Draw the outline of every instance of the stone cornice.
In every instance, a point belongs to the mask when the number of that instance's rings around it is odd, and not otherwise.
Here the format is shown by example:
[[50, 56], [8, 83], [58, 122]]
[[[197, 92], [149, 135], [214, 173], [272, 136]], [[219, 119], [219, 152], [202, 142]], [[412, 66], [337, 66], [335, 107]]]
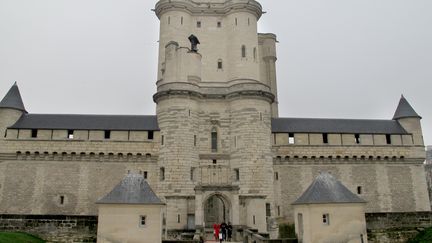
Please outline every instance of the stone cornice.
[[263, 14], [261, 5], [257, 1], [253, 0], [228, 0], [223, 3], [217, 3], [199, 2], [191, 0], [160, 0], [156, 5], [154, 11], [159, 19], [165, 13], [169, 11], [184, 11], [192, 15], [224, 15], [235, 12], [249, 12], [255, 15], [259, 19]]
[[170, 90], [160, 91], [156, 93], [153, 97], [154, 102], [157, 103], [163, 99], [175, 96], [178, 97], [184, 97], [200, 99], [232, 99], [249, 97], [250, 98], [264, 99], [271, 103], [274, 101], [275, 97], [272, 93], [266, 91], [254, 90], [247, 90], [231, 92], [226, 94], [207, 94], [194, 91], [186, 90], [181, 90]]

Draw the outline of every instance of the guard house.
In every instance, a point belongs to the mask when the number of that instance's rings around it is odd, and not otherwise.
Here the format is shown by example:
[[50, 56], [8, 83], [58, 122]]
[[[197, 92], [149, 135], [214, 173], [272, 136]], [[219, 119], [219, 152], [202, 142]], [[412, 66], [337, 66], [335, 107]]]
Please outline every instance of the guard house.
[[365, 215], [365, 201], [354, 194], [335, 178], [330, 174], [326, 172], [319, 175], [308, 188], [293, 204], [294, 208], [295, 226], [296, 233], [300, 241], [304, 243], [326, 243], [335, 242], [358, 243], [367, 243], [367, 239]]
[[97, 242], [101, 243], [122, 242], [161, 243], [162, 227], [162, 210], [165, 205], [156, 195], [151, 188], [142, 175], [138, 174], [128, 174], [113, 190], [97, 202], [99, 208], [98, 223]]

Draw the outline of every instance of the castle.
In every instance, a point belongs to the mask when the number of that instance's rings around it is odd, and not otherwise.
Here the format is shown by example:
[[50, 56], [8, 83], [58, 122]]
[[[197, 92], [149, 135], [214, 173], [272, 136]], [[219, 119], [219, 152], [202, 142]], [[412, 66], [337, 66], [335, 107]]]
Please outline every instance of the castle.
[[[346, 119], [282, 118], [278, 114], [278, 96], [276, 74], [276, 35], [257, 33], [257, 23], [263, 13], [261, 5], [256, 0], [159, 0], [154, 10], [160, 21], [160, 31], [157, 91], [153, 98], [157, 108], [156, 115], [145, 116], [32, 114], [25, 109], [17, 84], [13, 85], [0, 104], [0, 153], [0, 215], [97, 215], [95, 202], [111, 190], [128, 173], [141, 173], [166, 205], [163, 216], [165, 228], [169, 231], [201, 228], [223, 221], [256, 229], [260, 232], [272, 232], [277, 222], [293, 222], [293, 203], [321, 171], [328, 171], [366, 202], [367, 213], [431, 211], [424, 168], [425, 153], [420, 117], [403, 96], [392, 119], [385, 120]], [[198, 51], [190, 47], [190, 35], [199, 39]]]

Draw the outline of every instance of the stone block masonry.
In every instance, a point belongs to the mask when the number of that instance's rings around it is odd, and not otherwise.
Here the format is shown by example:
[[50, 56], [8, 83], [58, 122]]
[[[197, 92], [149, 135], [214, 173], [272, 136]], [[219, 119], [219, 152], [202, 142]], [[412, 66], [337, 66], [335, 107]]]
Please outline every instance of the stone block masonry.
[[66, 243], [73, 242], [96, 242], [97, 228], [97, 216], [76, 216], [54, 215], [0, 215], [0, 231], [15, 232], [26, 232], [37, 236], [49, 242], [62, 242]]

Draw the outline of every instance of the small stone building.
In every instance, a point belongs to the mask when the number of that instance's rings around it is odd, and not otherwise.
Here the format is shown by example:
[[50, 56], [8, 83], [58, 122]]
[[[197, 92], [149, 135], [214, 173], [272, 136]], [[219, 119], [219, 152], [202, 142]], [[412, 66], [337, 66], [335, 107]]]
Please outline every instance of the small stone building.
[[367, 243], [367, 239], [365, 213], [365, 201], [350, 191], [340, 182], [329, 173], [321, 173], [313, 182], [309, 187], [293, 204], [294, 208], [295, 226], [296, 233], [301, 242], [306, 243]]
[[97, 242], [102, 243], [120, 242], [155, 243], [161, 242], [162, 228], [162, 210], [165, 204], [158, 198], [142, 175], [138, 174], [128, 174], [113, 190], [97, 202], [99, 207], [98, 224]]

